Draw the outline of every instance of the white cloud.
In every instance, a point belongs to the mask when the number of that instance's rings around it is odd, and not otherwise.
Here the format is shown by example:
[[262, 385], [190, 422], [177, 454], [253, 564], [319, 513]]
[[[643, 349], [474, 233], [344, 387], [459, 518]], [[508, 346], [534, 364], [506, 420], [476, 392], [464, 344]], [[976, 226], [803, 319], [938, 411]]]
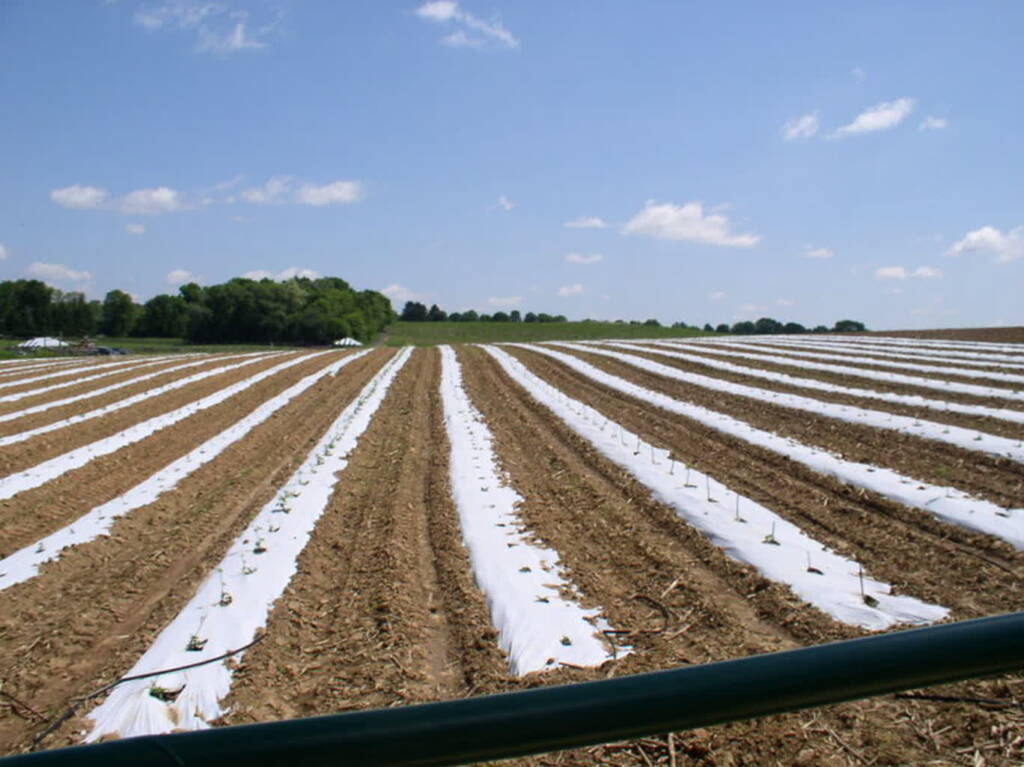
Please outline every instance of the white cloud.
[[118, 203], [119, 210], [126, 214], [157, 214], [177, 211], [183, 209], [184, 205], [181, 201], [179, 192], [168, 187], [162, 186], [154, 188], [135, 190], [124, 196]]
[[291, 190], [293, 179], [286, 176], [270, 178], [263, 186], [247, 188], [241, 191], [240, 196], [247, 202], [259, 204], [267, 204], [283, 202]]
[[487, 303], [492, 306], [499, 308], [513, 307], [521, 304], [522, 300], [522, 296], [510, 296], [506, 297], [490, 297], [487, 299]]
[[663, 239], [692, 241], [722, 246], [745, 247], [753, 246], [761, 239], [757, 234], [733, 234], [729, 232], [729, 222], [726, 216], [715, 214], [704, 215], [702, 203], [698, 202], [689, 202], [681, 206], [649, 200], [642, 211], [636, 214], [622, 229], [623, 234], [644, 235]]
[[321, 185], [302, 183], [296, 187], [297, 180], [288, 176], [278, 176], [270, 179], [261, 186], [248, 188], [241, 191], [240, 195], [243, 200], [256, 204], [275, 204], [289, 202], [319, 207], [329, 205], [354, 203], [363, 197], [363, 186], [357, 181], [340, 180]]
[[98, 187], [75, 184], [64, 188], [57, 189], [50, 191], [50, 199], [63, 207], [71, 209], [94, 209], [100, 207], [107, 198], [107, 190]]
[[604, 260], [603, 254], [596, 253], [594, 254], [585, 254], [572, 252], [566, 255], [564, 260], [568, 263], [586, 265], [598, 263]]
[[864, 69], [860, 67], [856, 67], [851, 70], [851, 74], [857, 82], [863, 82], [866, 78], [866, 73]]
[[387, 296], [394, 304], [403, 304], [408, 301], [421, 301], [429, 298], [428, 294], [418, 293], [400, 284], [394, 283], [389, 285], [380, 291], [383, 295]]
[[897, 279], [902, 280], [912, 278], [917, 278], [932, 279], [941, 277], [944, 273], [936, 268], [928, 266], [921, 266], [911, 271], [902, 266], [890, 266], [876, 269], [875, 274], [876, 278], [881, 279]]
[[948, 119], [927, 115], [921, 122], [918, 127], [918, 131], [935, 130], [940, 130], [948, 127]]
[[316, 279], [322, 276], [319, 272], [311, 269], [292, 266], [275, 273], [262, 269], [248, 271], [242, 274], [241, 277], [254, 280], [270, 279], [276, 281], [283, 281], [295, 278], [303, 278]]
[[163, 30], [195, 32], [196, 36], [196, 52], [226, 54], [246, 50], [253, 50], [266, 47], [265, 39], [276, 26], [278, 20], [252, 28], [248, 11], [235, 9], [223, 2], [210, 2], [206, 0], [164, 0], [164, 2], [147, 6], [135, 14], [136, 23], [152, 32]]
[[195, 276], [190, 271], [182, 269], [176, 269], [169, 272], [165, 277], [165, 282], [170, 285], [176, 286], [196, 281]]
[[946, 252], [946, 256], [953, 257], [974, 252], [991, 252], [995, 254], [997, 263], [1008, 263], [1015, 260], [1024, 258], [1024, 226], [1005, 232], [990, 226], [985, 226], [975, 230], [968, 232], [963, 239], [957, 242]]
[[127, 224], [125, 227], [125, 231], [132, 234], [139, 235], [143, 234], [145, 231], [145, 226], [141, 224], [134, 223], [132, 224]]
[[795, 306], [796, 302], [792, 300], [784, 298], [778, 298], [774, 302], [776, 306], [781, 307], [791, 307]]
[[834, 135], [838, 137], [874, 132], [893, 128], [898, 125], [913, 111], [916, 101], [911, 98], [901, 98], [893, 101], [880, 103], [869, 108], [862, 112], [849, 124], [839, 128]]
[[92, 279], [92, 273], [78, 270], [59, 264], [39, 262], [34, 262], [27, 267], [25, 271], [27, 275], [43, 280], [77, 283], [86, 282]]
[[9, 254], [7, 247], [2, 243], [0, 243], [0, 260], [3, 260], [7, 258]]
[[828, 248], [815, 248], [807, 247], [805, 250], [805, 257], [815, 259], [831, 259], [834, 255], [832, 250]]
[[516, 203], [511, 202], [506, 196], [500, 195], [496, 204], [491, 209], [500, 209], [507, 212], [516, 207]]
[[480, 48], [490, 42], [509, 49], [517, 49], [521, 43], [503, 25], [496, 17], [489, 21], [483, 20], [460, 8], [458, 3], [453, 0], [432, 0], [421, 5], [414, 11], [420, 18], [435, 23], [456, 25], [456, 29], [441, 39], [443, 44], [454, 47]]
[[609, 227], [608, 223], [599, 217], [587, 216], [581, 216], [571, 221], [565, 222], [564, 226], [570, 228], [586, 228], [601, 229]]
[[819, 127], [819, 122], [818, 113], [816, 112], [792, 118], [787, 121], [783, 126], [780, 131], [783, 138], [788, 141], [811, 138], [818, 133]]
[[716, 302], [724, 299], [727, 295], [727, 293], [723, 291], [714, 291], [708, 295], [708, 300]]
[[320, 186], [305, 184], [299, 189], [296, 195], [296, 201], [301, 204], [319, 206], [354, 203], [362, 198], [363, 193], [361, 184], [356, 181], [347, 181], [339, 180]]
[[562, 297], [569, 297], [581, 294], [584, 292], [584, 287], [579, 283], [574, 283], [574, 284], [562, 286], [558, 289], [557, 294]]

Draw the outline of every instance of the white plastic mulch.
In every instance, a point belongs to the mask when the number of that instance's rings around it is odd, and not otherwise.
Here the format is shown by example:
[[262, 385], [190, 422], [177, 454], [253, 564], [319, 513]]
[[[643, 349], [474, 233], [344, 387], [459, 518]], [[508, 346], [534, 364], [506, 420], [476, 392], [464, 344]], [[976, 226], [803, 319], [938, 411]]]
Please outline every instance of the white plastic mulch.
[[498, 631], [500, 647], [507, 653], [512, 672], [521, 675], [567, 663], [583, 666], [596, 666], [613, 657], [609, 646], [598, 638], [599, 632], [610, 628], [597, 609], [583, 609], [577, 602], [561, 596], [576, 590], [560, 571], [558, 553], [533, 542], [515, 510], [522, 499], [501, 474], [492, 445], [494, 440], [488, 426], [463, 389], [461, 367], [452, 348], [442, 345], [441, 393], [450, 445], [450, 474], [452, 491], [476, 581], [486, 597], [493, 625]]
[[[842, 622], [878, 631], [900, 623], [924, 624], [946, 618], [949, 609], [907, 596], [891, 595], [891, 585], [869, 577], [856, 562], [841, 556], [767, 508], [731, 490], [710, 477], [673, 460], [667, 451], [642, 443], [640, 437], [546, 383], [505, 352], [494, 347], [485, 347], [509, 376], [609, 459], [627, 470], [652, 491], [654, 498], [672, 507], [675, 512], [733, 558], [753, 566], [768, 579], [787, 585], [802, 599]], [[568, 355], [537, 349], [557, 359]]]
[[[250, 643], [265, 623], [274, 603], [284, 591], [296, 571], [296, 563], [322, 513], [326, 509], [348, 457], [381, 404], [390, 385], [411, 354], [408, 346], [392, 358], [335, 420], [301, 466], [258, 513], [198, 589], [194, 597], [165, 628], [126, 676], [134, 676], [211, 659]], [[219, 704], [230, 692], [232, 672], [227, 659], [185, 670], [121, 684], [89, 715], [95, 724], [85, 739], [88, 743], [109, 734], [127, 737], [208, 728], [211, 721], [226, 713]]]
[[932, 485], [898, 473], [890, 469], [847, 460], [829, 452], [757, 428], [730, 416], [650, 390], [599, 369], [574, 356], [540, 346], [522, 345], [527, 348], [555, 359], [591, 379], [630, 396], [694, 420], [706, 426], [782, 455], [813, 470], [911, 507], [920, 509], [960, 526], [1002, 538], [1020, 550], [1024, 550], [1024, 507], [1004, 508], [985, 500], [974, 498], [954, 488]]
[[108, 532], [116, 520], [137, 509], [152, 503], [202, 466], [214, 459], [291, 401], [326, 376], [335, 375], [345, 366], [368, 352], [363, 351], [334, 362], [323, 369], [309, 375], [284, 391], [263, 403], [245, 417], [176, 460], [119, 496], [96, 507], [59, 530], [11, 554], [0, 561], [0, 591], [35, 577], [41, 565], [59, 557], [68, 548], [89, 542]]
[[[319, 352], [290, 359], [177, 409], [141, 422], [110, 436], [50, 459], [23, 471], [0, 478], [0, 500], [5, 500], [25, 491], [42, 485], [97, 458], [114, 452], [124, 447], [135, 443], [194, 414], [218, 404], [271, 376], [288, 368], [329, 352]], [[234, 365], [239, 367], [258, 361], [251, 359]]]
[[961, 427], [847, 405], [825, 402], [808, 397], [782, 393], [688, 372], [643, 358], [598, 347], [564, 342], [550, 342], [554, 345], [611, 358], [658, 375], [692, 384], [710, 390], [718, 391], [851, 423], [865, 425], [946, 443], [964, 449], [1008, 458], [1018, 462], [1024, 462], [1024, 442]]

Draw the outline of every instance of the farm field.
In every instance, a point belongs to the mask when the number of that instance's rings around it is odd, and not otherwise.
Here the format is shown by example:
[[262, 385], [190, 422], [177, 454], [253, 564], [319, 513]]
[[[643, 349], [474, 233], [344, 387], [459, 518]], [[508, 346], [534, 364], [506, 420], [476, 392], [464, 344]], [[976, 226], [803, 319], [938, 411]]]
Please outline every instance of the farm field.
[[[335, 351], [262, 349], [201, 355], [0, 361], [0, 755], [117, 737], [419, 703], [698, 664], [934, 623], [1024, 610], [1024, 345], [1007, 336], [923, 339], [872, 335], [668, 338], [642, 326], [634, 336], [559, 340]], [[665, 736], [516, 760], [517, 764], [863, 765], [868, 764], [1011, 765], [1024, 761], [1024, 679], [1011, 675]], [[147, 675], [91, 697], [116, 679]]]
[[659, 327], [621, 323], [592, 321], [548, 322], [413, 322], [397, 321], [391, 324], [384, 333], [383, 342], [390, 346], [462, 343], [539, 342], [551, 340], [577, 340], [659, 338], [683, 338], [705, 335], [704, 331], [689, 327], [685, 328]]

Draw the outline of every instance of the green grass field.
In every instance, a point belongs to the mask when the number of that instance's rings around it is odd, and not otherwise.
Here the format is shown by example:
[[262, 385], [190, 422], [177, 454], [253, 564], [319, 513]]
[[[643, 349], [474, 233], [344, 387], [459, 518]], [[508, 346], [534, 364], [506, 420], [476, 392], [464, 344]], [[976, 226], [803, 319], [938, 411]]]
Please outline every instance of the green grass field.
[[685, 329], [623, 324], [607, 322], [514, 323], [510, 322], [399, 322], [394, 323], [386, 330], [383, 342], [390, 346], [456, 343], [535, 342], [553, 340], [582, 340], [689, 337], [707, 334], [702, 331], [690, 328]]

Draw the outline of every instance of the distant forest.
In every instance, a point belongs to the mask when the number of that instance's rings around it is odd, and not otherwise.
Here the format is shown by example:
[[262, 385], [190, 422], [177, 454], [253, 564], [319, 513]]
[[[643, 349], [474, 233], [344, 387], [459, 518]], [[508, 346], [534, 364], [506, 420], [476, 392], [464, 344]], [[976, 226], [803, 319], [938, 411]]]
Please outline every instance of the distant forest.
[[[499, 311], [492, 314], [479, 314], [473, 310], [449, 313], [441, 309], [435, 304], [428, 308], [421, 302], [407, 301], [399, 318], [408, 322], [467, 322], [471, 321], [510, 322], [567, 322], [566, 316], [528, 312], [524, 315], [518, 310], [507, 312]], [[854, 332], [867, 330], [863, 322], [851, 320], [840, 320], [831, 328], [821, 325], [811, 328], [795, 322], [783, 322], [770, 318], [761, 318], [756, 321], [743, 321], [730, 325], [725, 323], [714, 326], [710, 324], [689, 326], [684, 322], [671, 323], [671, 328], [692, 328], [709, 332], [740, 334], [788, 334], [805, 333]], [[643, 321], [635, 320], [629, 321], [616, 319], [615, 323], [661, 327], [661, 323], [656, 318]], [[582, 320], [587, 323], [593, 320]]]
[[270, 343], [325, 344], [346, 336], [368, 342], [396, 318], [389, 299], [378, 291], [356, 291], [345, 281], [334, 276], [314, 279], [296, 278], [280, 282], [239, 278], [221, 284], [206, 286], [190, 283], [182, 286], [176, 294], [162, 294], [138, 305], [127, 292], [112, 289], [102, 301], [88, 300], [81, 292], [64, 292], [37, 280], [0, 281], [0, 334], [16, 337], [46, 335], [78, 337], [95, 335], [182, 338], [194, 343]]

